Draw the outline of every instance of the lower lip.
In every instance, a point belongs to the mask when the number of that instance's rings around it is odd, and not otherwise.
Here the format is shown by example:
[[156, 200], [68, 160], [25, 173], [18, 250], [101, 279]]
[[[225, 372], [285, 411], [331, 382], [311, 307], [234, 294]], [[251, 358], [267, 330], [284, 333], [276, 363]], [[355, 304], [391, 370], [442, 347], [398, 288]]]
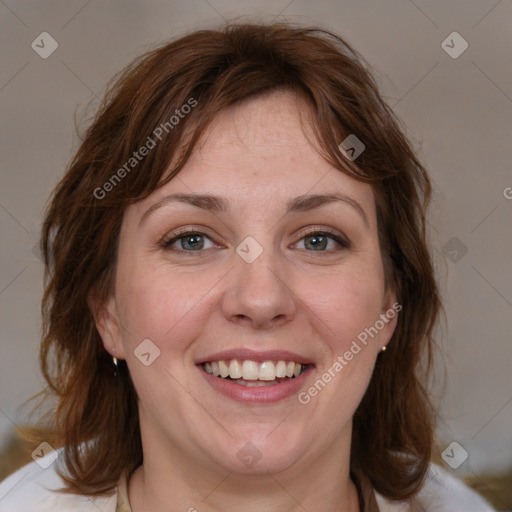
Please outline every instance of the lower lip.
[[199, 370], [206, 382], [212, 386], [215, 390], [232, 399], [244, 403], [273, 403], [297, 394], [300, 389], [303, 385], [307, 377], [312, 370], [312, 367], [308, 367], [302, 374], [297, 377], [289, 379], [278, 384], [255, 387], [249, 387], [238, 384], [230, 380], [217, 377], [206, 372], [201, 365], [197, 365]]

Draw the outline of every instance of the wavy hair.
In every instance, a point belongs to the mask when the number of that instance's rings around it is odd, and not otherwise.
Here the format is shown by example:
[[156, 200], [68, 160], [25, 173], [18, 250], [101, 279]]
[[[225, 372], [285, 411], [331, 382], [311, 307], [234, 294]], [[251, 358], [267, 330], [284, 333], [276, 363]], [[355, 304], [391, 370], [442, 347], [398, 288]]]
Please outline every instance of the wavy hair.
[[[388, 499], [401, 500], [413, 497], [422, 485], [431, 458], [435, 417], [427, 386], [435, 344], [433, 332], [442, 307], [426, 236], [426, 213], [432, 190], [427, 172], [415, 154], [398, 119], [380, 95], [366, 61], [342, 38], [324, 29], [283, 24], [235, 24], [194, 32], [158, 47], [137, 58], [110, 82], [103, 100], [62, 180], [58, 184], [46, 209], [40, 246], [45, 260], [45, 288], [42, 302], [43, 336], [40, 352], [41, 369], [49, 387], [43, 392], [56, 398], [54, 425], [59, 445], [64, 446], [66, 492], [93, 495], [112, 493], [123, 470], [131, 471], [143, 462], [136, 393], [125, 363], [120, 360], [117, 378], [113, 378], [111, 357], [104, 348], [88, 300], [91, 293], [105, 301], [113, 291], [119, 233], [126, 206], [142, 199], [178, 174], [216, 113], [247, 98], [277, 90], [289, 90], [299, 95], [311, 106], [311, 121], [319, 152], [336, 169], [372, 186], [376, 202], [379, 241], [383, 258], [387, 287], [393, 287], [403, 308], [386, 352], [378, 356], [371, 382], [354, 416], [350, 469]], [[339, 145], [349, 134], [357, 135], [367, 149], [353, 162], [339, 150]], [[122, 166], [150, 139], [156, 142], [155, 130], [160, 127], [163, 136], [147, 155], [131, 167]], [[177, 123], [171, 121], [192, 98], [196, 103]]]

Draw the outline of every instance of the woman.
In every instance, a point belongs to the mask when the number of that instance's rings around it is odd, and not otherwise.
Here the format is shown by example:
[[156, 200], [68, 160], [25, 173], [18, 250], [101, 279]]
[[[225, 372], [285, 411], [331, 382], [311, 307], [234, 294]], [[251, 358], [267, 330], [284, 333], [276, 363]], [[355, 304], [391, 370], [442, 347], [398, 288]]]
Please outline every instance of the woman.
[[379, 92], [361, 57], [342, 39], [323, 30], [279, 25], [230, 25], [218, 30], [196, 32], [151, 51], [129, 66], [111, 87], [102, 106], [48, 207], [41, 240], [48, 276], [43, 302], [45, 333], [41, 350], [42, 371], [59, 403], [54, 415], [60, 449], [41, 448], [40, 459], [11, 476], [2, 487], [16, 486], [0, 503], [1, 510], [214, 511], [248, 510], [289, 511], [493, 510], [479, 497], [438, 466], [432, 465], [434, 414], [425, 385], [433, 352], [433, 332], [441, 306], [425, 235], [425, 217], [431, 189], [429, 179]]

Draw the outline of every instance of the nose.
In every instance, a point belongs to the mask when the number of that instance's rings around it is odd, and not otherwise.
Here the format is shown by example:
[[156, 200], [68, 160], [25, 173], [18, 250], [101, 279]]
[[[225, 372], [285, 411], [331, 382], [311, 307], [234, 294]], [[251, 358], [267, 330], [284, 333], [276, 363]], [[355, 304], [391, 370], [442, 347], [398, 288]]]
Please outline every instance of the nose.
[[297, 307], [297, 298], [293, 291], [293, 284], [290, 272], [286, 268], [286, 262], [276, 256], [271, 249], [264, 249], [262, 253], [250, 264], [236, 253], [233, 255], [234, 267], [227, 277], [228, 283], [223, 296], [222, 305], [223, 313], [226, 319], [237, 324], [249, 326], [255, 329], [272, 329], [287, 323], [294, 317]]

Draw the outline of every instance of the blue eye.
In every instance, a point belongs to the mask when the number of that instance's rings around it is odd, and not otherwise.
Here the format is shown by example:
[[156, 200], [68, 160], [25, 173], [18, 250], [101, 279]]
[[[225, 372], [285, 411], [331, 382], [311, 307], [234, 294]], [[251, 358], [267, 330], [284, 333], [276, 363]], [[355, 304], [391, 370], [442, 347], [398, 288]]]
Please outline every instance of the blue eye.
[[[338, 236], [333, 233], [325, 232], [321, 231], [317, 231], [306, 234], [301, 240], [310, 240], [309, 246], [312, 247], [312, 250], [318, 252], [331, 252], [322, 250], [326, 249], [329, 241], [333, 241], [344, 248], [349, 248], [349, 243], [345, 240]], [[305, 247], [309, 244], [305, 243]]]
[[[198, 252], [204, 248], [205, 244], [204, 239], [211, 240], [208, 236], [203, 233], [195, 231], [188, 231], [180, 234], [174, 237], [169, 240], [164, 240], [162, 244], [164, 248], [174, 250], [189, 252]], [[177, 242], [182, 242], [180, 243], [181, 249], [172, 248], [172, 246]]]
[[[169, 239], [165, 239], [160, 243], [164, 249], [176, 252], [188, 253], [199, 252], [204, 252], [204, 249], [209, 249], [215, 246], [212, 240], [206, 234], [199, 231], [186, 231], [178, 234]], [[311, 231], [305, 235], [299, 240], [310, 240], [304, 244], [309, 252], [321, 252], [328, 253], [342, 250], [350, 247], [350, 242], [346, 239], [333, 232], [325, 231]], [[334, 247], [327, 251], [329, 241], [333, 242], [342, 248]], [[211, 243], [210, 247], [205, 247], [205, 240]]]

